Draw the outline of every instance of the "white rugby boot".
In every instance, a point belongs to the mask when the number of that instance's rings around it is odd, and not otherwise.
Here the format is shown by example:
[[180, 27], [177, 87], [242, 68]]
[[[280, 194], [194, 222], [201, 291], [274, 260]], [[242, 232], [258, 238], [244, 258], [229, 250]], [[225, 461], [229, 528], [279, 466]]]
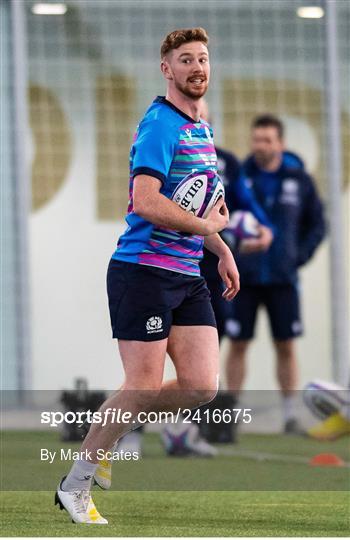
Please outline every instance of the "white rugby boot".
[[61, 510], [66, 510], [71, 517], [74, 523], [97, 524], [101, 525], [108, 524], [107, 520], [101, 516], [97, 510], [93, 501], [89, 490], [71, 491], [63, 491], [61, 487], [64, 477], [59, 485], [55, 495], [55, 505], [58, 504]]

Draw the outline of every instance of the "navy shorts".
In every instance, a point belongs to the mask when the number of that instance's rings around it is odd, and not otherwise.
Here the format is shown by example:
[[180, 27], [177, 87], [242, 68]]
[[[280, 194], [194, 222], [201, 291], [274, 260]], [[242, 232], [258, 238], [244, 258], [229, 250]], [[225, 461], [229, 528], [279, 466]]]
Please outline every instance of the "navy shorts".
[[265, 306], [268, 314], [272, 334], [275, 340], [285, 340], [302, 335], [302, 325], [300, 315], [299, 296], [296, 286], [287, 284], [285, 285], [253, 286], [243, 286], [231, 305], [231, 314], [226, 323], [226, 333], [232, 340], [250, 340], [254, 335], [254, 331], [257, 312], [260, 305]]
[[211, 298], [211, 303], [214, 311], [217, 327], [219, 339], [223, 338], [225, 335], [225, 326], [227, 318], [229, 318], [230, 314], [230, 302], [226, 301], [222, 296], [225, 289], [224, 284], [219, 276], [215, 279], [206, 279], [207, 286], [209, 290]]
[[216, 327], [215, 317], [210, 300], [210, 295], [203, 277], [192, 276], [155, 267], [120, 261], [111, 259], [108, 269], [107, 278], [107, 288], [113, 337], [126, 340], [149, 341], [157, 341], [168, 337], [172, 325], [183, 326], [195, 326], [202, 325]]

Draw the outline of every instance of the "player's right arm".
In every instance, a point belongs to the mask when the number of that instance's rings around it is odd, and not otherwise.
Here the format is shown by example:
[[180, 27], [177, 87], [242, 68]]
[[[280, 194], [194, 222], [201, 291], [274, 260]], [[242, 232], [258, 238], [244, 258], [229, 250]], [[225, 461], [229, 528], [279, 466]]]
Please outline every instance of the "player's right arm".
[[133, 209], [136, 214], [157, 226], [197, 235], [206, 236], [219, 232], [227, 226], [229, 218], [228, 211], [223, 199], [220, 199], [210, 212], [206, 219], [199, 218], [179, 207], [177, 204], [160, 193], [160, 189], [162, 185], [161, 181], [154, 177], [145, 174], [141, 174], [134, 177], [133, 194]]

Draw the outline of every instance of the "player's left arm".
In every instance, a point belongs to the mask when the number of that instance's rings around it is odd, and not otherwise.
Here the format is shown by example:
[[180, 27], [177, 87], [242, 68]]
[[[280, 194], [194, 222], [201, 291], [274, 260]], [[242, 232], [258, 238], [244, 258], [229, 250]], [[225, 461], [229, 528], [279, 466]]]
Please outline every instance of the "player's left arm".
[[221, 238], [219, 234], [216, 233], [205, 237], [204, 242], [205, 247], [219, 258], [218, 269], [219, 274], [226, 285], [226, 288], [222, 295], [224, 299], [230, 301], [236, 296], [240, 288], [240, 284], [239, 273], [233, 256], [230, 250], [226, 244]]
[[326, 233], [326, 224], [324, 216], [324, 211], [323, 204], [319, 196], [315, 185], [312, 179], [309, 175], [305, 174], [303, 181], [304, 182], [303, 209], [300, 229], [298, 257], [298, 266], [305, 264], [313, 255], [315, 251], [323, 239]]

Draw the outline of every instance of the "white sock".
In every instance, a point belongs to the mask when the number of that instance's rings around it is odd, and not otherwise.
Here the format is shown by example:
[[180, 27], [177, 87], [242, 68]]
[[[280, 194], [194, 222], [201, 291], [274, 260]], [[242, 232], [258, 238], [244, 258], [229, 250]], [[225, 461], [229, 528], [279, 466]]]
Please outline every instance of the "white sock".
[[84, 460], [76, 460], [66, 478], [62, 484], [61, 488], [65, 491], [73, 491], [90, 490], [91, 486], [92, 479], [98, 465]]
[[282, 402], [284, 421], [286, 422], [292, 419], [296, 419], [295, 404], [296, 400], [295, 395], [290, 395], [286, 396], [282, 396]]

